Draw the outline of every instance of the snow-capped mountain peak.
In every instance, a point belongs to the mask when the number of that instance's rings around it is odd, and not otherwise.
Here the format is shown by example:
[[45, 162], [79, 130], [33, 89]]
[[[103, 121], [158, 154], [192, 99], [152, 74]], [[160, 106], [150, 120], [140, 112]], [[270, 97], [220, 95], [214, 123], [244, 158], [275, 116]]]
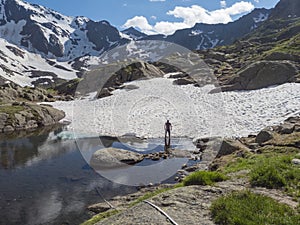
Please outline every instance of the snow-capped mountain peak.
[[107, 50], [111, 48], [113, 43], [118, 44], [125, 41], [119, 34], [119, 32], [106, 21], [95, 22], [85, 17], [73, 17], [65, 16], [53, 10], [37, 5], [27, 3], [21, 0], [1, 0], [0, 11], [0, 33], [1, 37], [16, 45], [26, 49], [31, 52], [40, 54], [45, 57], [58, 58], [61, 60], [72, 59], [84, 54], [98, 55], [100, 50]]

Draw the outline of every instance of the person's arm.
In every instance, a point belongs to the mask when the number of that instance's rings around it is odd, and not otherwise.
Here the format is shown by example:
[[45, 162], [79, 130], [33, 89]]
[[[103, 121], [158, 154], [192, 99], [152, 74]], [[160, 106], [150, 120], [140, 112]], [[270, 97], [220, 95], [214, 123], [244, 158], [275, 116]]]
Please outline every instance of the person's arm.
[[170, 130], [172, 130], [172, 124], [170, 124]]

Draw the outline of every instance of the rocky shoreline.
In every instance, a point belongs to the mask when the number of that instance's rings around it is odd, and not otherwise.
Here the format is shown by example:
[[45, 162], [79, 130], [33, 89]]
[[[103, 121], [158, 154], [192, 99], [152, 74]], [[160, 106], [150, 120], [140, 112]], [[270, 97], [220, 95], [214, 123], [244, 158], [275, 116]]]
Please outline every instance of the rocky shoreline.
[[[198, 185], [174, 188], [174, 185], [160, 185], [143, 187], [136, 193], [122, 197], [118, 196], [106, 202], [92, 205], [87, 208], [94, 214], [103, 213], [117, 210], [116, 214], [105, 219], [91, 224], [150, 224], [173, 224], [156, 210], [143, 202], [133, 204], [138, 199], [150, 193], [154, 193], [160, 189], [167, 188], [172, 190], [167, 190], [150, 198], [149, 201], [159, 207], [175, 220], [179, 224], [215, 224], [210, 213], [210, 207], [213, 201], [221, 196], [234, 191], [249, 190], [255, 193], [270, 197], [281, 203], [285, 204], [293, 208], [299, 207], [299, 199], [297, 201], [282, 190], [278, 189], [270, 189], [259, 187], [253, 187], [246, 176], [247, 170], [227, 174], [230, 179], [211, 186]], [[265, 128], [256, 135], [234, 139], [225, 139], [221, 141], [219, 138], [205, 138], [196, 140], [195, 143], [197, 147], [202, 153], [203, 160], [199, 163], [191, 168], [184, 165], [181, 171], [177, 171], [181, 175], [179, 181], [194, 171], [202, 170], [215, 171], [225, 167], [229, 163], [229, 159], [236, 158], [243, 158], [247, 155], [258, 155], [263, 153], [264, 149], [268, 148], [272, 149], [277, 147], [298, 149], [298, 156], [300, 153], [300, 117], [291, 117], [279, 125]], [[290, 162], [296, 166], [300, 166], [300, 159], [296, 158]], [[218, 151], [214, 148], [218, 146]]]
[[15, 84], [11, 83], [6, 83], [0, 87], [0, 133], [7, 133], [22, 130], [37, 129], [35, 128], [43, 127], [56, 124], [65, 117], [65, 113], [62, 111], [54, 108], [50, 105], [40, 104], [36, 104], [42, 101], [49, 102], [54, 101], [55, 97], [49, 93], [45, 90], [37, 88], [27, 87], [21, 87]]
[[54, 108], [49, 105], [39, 105], [32, 103], [21, 102], [23, 103], [15, 102], [12, 103], [7, 103], [0, 105], [0, 132], [8, 133], [20, 130], [35, 129], [35, 128], [47, 126], [55, 124], [65, 117], [65, 113], [62, 111]]

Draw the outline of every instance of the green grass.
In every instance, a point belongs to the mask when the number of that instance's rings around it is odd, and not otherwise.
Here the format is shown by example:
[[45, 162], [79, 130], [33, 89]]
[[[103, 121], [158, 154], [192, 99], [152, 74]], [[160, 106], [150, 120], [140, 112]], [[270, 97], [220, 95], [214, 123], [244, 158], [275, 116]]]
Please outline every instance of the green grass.
[[50, 88], [46, 89], [47, 93], [54, 95], [57, 95], [57, 90], [54, 90], [53, 88]]
[[5, 105], [1, 105], [0, 108], [0, 113], [5, 113], [11, 115], [12, 115], [21, 111], [25, 109], [24, 108], [23, 106], [19, 106]]
[[251, 185], [256, 186], [264, 187], [272, 189], [273, 188], [278, 189], [282, 188], [284, 189], [293, 196], [300, 197], [300, 167], [292, 164], [291, 161], [293, 157], [284, 155], [279, 156], [267, 157], [263, 158], [255, 164], [251, 170], [249, 175], [250, 177], [250, 181]]
[[284, 41], [278, 44], [272, 49], [265, 53], [270, 54], [274, 52], [279, 52], [292, 54], [296, 55], [300, 55], [300, 35], [296, 35], [290, 39]]
[[121, 211], [115, 210], [109, 210], [109, 211], [101, 213], [96, 215], [90, 219], [81, 224], [82, 225], [93, 225], [98, 222], [102, 220], [111, 216], [115, 215]]
[[199, 171], [192, 173], [183, 180], [183, 184], [184, 186], [195, 185], [211, 185], [217, 182], [223, 181], [227, 179], [227, 177], [223, 174], [219, 172], [211, 171]]
[[291, 147], [274, 147], [266, 146], [261, 149], [262, 154], [256, 154], [250, 155], [244, 158], [234, 158], [229, 161], [225, 167], [219, 170], [227, 174], [237, 172], [243, 170], [247, 170], [250, 172], [244, 176], [248, 176], [251, 184], [253, 186], [265, 187], [271, 189], [281, 189], [285, 191], [292, 196], [298, 198], [300, 197], [300, 167], [292, 164], [291, 161], [297, 155], [298, 149]]
[[[261, 154], [247, 154], [245, 158], [238, 157], [234, 157], [229, 159], [224, 168], [219, 169], [226, 174], [231, 173], [237, 172], [243, 170], [251, 170], [256, 165], [266, 158], [271, 158], [275, 157], [288, 156], [292, 157], [293, 156], [298, 152], [298, 149], [294, 147], [289, 147], [283, 146], [285, 147], [277, 146], [264, 146], [266, 147], [260, 148]], [[286, 141], [292, 137], [288, 137], [284, 140], [290, 144], [295, 140], [288, 141]]]
[[300, 224], [300, 215], [295, 211], [291, 208], [286, 205], [277, 202], [269, 197], [264, 196], [252, 193], [249, 191], [242, 191], [240, 192], [234, 192], [226, 196], [221, 197], [216, 200], [212, 203], [211, 210], [212, 218], [216, 224], [225, 225], [295, 225]]
[[239, 158], [234, 158], [229, 161], [224, 168], [221, 168], [221, 171], [225, 173], [225, 174], [237, 172], [243, 170], [247, 170], [251, 169], [254, 164], [256, 163], [257, 159], [258, 158], [254, 155], [248, 155], [247, 157], [243, 158], [237, 157]]

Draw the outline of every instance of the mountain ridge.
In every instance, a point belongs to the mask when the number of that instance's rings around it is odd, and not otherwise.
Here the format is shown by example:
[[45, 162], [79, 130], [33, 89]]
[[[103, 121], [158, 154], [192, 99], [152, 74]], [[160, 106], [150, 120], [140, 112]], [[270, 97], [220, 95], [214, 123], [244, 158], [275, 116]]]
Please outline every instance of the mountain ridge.
[[[86, 17], [80, 16], [75, 17], [65, 16], [55, 11], [39, 5], [27, 3], [21, 0], [0, 0], [0, 43], [1, 47], [0, 56], [0, 74], [3, 80], [10, 80], [19, 84], [26, 85], [35, 85], [42, 84], [49, 85], [76, 78], [82, 76], [85, 72], [90, 70], [91, 65], [96, 66], [100, 61], [100, 55], [116, 47], [135, 41], [147, 41], [152, 40], [172, 42], [192, 50], [203, 50], [213, 48], [217, 46], [233, 44], [237, 40], [254, 32], [268, 20], [269, 15], [276, 16], [277, 9], [272, 13], [273, 9], [257, 9], [235, 21], [228, 24], [218, 24], [214, 25], [198, 24], [191, 28], [176, 31], [173, 35], [166, 36], [161, 34], [153, 35], [147, 35], [133, 28], [129, 28], [120, 32], [107, 21], [94, 21]], [[280, 0], [285, 4], [294, 0]]]
[[200, 50], [209, 48], [213, 48], [219, 45], [225, 45], [232, 44], [236, 40], [249, 33], [260, 25], [264, 21], [267, 19], [271, 11], [267, 9], [261, 8], [263, 9], [255, 9], [251, 12], [235, 21], [225, 24], [209, 24], [199, 23], [195, 24], [192, 28], [189, 28], [178, 30], [173, 34], [165, 37], [160, 35], [149, 36], [143, 39], [148, 40], [148, 39], [155, 40], [163, 40], [175, 43], [183, 46], [191, 50]]

